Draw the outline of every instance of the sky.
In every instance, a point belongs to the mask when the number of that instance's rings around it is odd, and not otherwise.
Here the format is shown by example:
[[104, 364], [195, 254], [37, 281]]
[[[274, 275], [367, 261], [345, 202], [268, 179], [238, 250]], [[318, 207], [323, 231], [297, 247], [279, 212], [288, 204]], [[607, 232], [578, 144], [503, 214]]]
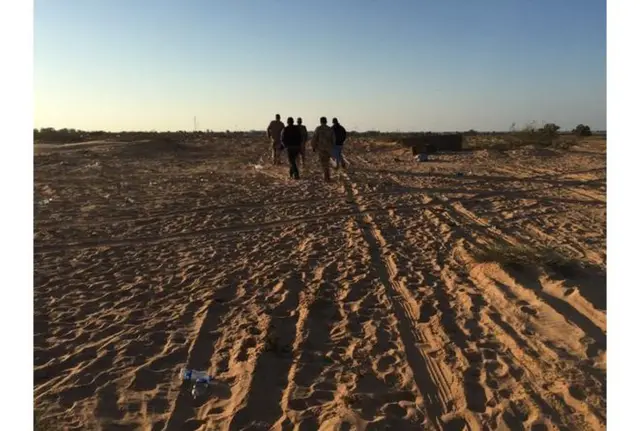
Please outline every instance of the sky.
[[75, 128], [85, 130], [193, 130], [195, 116], [197, 130], [264, 130], [277, 112], [283, 117], [302, 117], [307, 125], [314, 128], [320, 116], [337, 117], [348, 130], [421, 131], [508, 130], [513, 123], [520, 127], [532, 122], [553, 122], [568, 130], [583, 122], [595, 130], [606, 130], [606, 2], [602, 0], [331, 0], [319, 1], [257, 0], [36, 0], [34, 8], [34, 127]]

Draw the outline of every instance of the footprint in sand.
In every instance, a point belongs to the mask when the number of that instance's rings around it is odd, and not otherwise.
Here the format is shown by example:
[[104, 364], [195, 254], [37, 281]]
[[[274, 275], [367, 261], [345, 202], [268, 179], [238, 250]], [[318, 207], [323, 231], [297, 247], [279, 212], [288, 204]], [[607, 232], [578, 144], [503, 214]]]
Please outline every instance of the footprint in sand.
[[536, 310], [532, 307], [531, 307], [529, 303], [525, 301], [518, 301], [517, 304], [519, 306], [520, 310], [529, 315], [534, 316], [538, 314], [537, 310]]

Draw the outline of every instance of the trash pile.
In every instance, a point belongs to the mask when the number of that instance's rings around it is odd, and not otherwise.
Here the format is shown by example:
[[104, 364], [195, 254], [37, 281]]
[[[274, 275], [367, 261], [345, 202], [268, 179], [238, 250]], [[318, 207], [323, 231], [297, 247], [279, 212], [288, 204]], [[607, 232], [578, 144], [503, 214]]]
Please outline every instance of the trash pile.
[[208, 391], [210, 383], [213, 381], [213, 377], [209, 375], [208, 376], [208, 372], [189, 369], [183, 369], [182, 374], [181, 374], [183, 383], [192, 383], [191, 392], [192, 397], [196, 399], [200, 398], [206, 395]]

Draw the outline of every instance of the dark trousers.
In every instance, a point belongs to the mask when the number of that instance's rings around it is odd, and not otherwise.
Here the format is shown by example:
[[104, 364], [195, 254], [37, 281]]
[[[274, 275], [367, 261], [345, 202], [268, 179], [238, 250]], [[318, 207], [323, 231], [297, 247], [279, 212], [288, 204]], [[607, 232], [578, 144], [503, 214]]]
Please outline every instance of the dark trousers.
[[344, 160], [342, 157], [342, 153], [343, 145], [335, 145], [333, 149], [333, 156], [335, 160], [336, 164], [336, 169], [340, 168], [340, 167], [344, 168], [345, 166]]
[[287, 147], [287, 155], [290, 166], [289, 174], [291, 178], [299, 179], [299, 173], [297, 165], [297, 159], [300, 153], [300, 147]]
[[300, 148], [299, 154], [302, 165], [304, 166], [306, 165], [305, 156], [305, 148], [306, 144], [304, 143], [303, 143]]

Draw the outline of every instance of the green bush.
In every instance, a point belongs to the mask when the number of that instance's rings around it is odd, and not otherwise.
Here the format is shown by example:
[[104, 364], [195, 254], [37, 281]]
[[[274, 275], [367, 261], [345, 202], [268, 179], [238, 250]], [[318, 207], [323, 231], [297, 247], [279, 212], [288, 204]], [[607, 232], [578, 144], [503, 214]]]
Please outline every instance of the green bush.
[[589, 126], [583, 124], [579, 124], [572, 132], [578, 136], [592, 136], [592, 132]]

